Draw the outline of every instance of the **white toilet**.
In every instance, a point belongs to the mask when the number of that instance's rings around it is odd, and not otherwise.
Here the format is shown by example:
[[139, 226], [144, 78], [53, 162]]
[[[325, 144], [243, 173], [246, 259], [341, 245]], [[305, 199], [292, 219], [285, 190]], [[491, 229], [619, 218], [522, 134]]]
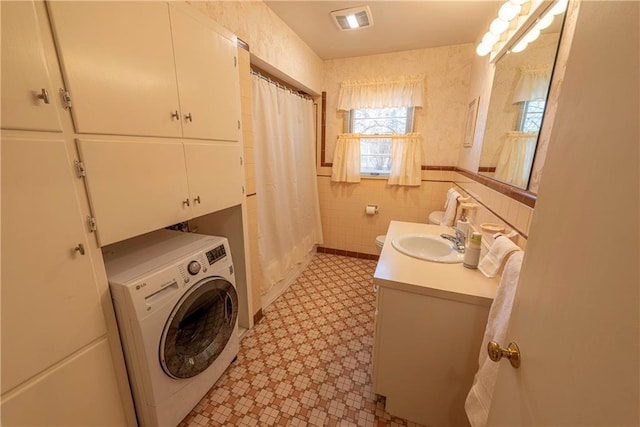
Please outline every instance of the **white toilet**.
[[[429, 214], [428, 219], [428, 223], [431, 224], [439, 225], [444, 215], [445, 211], [434, 211]], [[378, 235], [375, 241], [378, 253], [381, 253], [384, 243], [386, 239], [386, 235]]]
[[378, 254], [379, 253], [381, 253], [386, 237], [386, 235], [378, 235], [375, 242], [376, 244]]

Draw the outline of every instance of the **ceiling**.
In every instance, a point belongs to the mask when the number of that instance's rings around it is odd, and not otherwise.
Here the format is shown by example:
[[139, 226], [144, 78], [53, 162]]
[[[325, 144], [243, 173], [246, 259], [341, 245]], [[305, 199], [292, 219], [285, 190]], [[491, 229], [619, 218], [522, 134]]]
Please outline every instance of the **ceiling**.
[[[300, 1], [278, 0], [265, 0], [266, 4], [323, 59], [331, 59], [360, 56], [467, 43], [472, 43], [487, 30], [488, 24], [496, 14], [500, 1], [476, 0], [466, 0], [376, 1], [334, 1], [314, 0]], [[363, 29], [348, 31], [339, 31], [330, 15], [331, 11], [364, 5], [370, 6], [374, 25]]]

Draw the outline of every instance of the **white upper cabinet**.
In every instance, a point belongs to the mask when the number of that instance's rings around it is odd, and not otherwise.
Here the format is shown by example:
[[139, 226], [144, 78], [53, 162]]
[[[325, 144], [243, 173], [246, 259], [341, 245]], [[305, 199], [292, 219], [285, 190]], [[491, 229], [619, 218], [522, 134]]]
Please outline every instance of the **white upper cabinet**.
[[193, 218], [236, 205], [241, 204], [244, 196], [243, 191], [240, 147], [234, 143], [185, 142], [184, 146], [190, 197], [191, 197]]
[[55, 1], [48, 4], [66, 85], [71, 95], [74, 124], [78, 133], [114, 134], [127, 135], [173, 137], [181, 137], [181, 128], [177, 85], [175, 75], [168, 5], [160, 2], [77, 2]]
[[1, 61], [2, 65], [1, 82], [1, 128], [10, 129], [62, 132], [62, 128], [57, 108], [60, 103], [59, 88], [53, 87], [47, 65], [41, 37], [39, 20], [33, 1], [13, 1], [0, 3], [1, 25]]
[[64, 74], [73, 103], [72, 111], [77, 133], [83, 133], [195, 138], [200, 139], [234, 141], [239, 140], [239, 87], [236, 60], [237, 51], [236, 39], [187, 6], [155, 2], [51, 2], [49, 6]]
[[86, 183], [91, 207], [97, 226], [97, 235], [100, 245], [103, 246], [189, 219], [191, 213], [183, 146], [180, 141], [149, 141], [114, 139], [107, 140], [79, 139], [77, 144], [86, 172]]
[[212, 29], [211, 23], [202, 22], [203, 18], [172, 5], [170, 11], [178, 83], [183, 124], [183, 135], [188, 138], [193, 138], [230, 141], [237, 141], [239, 137], [239, 85], [237, 69], [237, 48], [235, 39], [225, 38]]

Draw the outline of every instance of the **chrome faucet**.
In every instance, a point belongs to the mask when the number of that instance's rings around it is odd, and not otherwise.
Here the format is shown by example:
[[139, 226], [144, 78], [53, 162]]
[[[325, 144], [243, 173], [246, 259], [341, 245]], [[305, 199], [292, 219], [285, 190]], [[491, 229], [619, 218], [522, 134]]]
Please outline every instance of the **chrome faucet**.
[[445, 233], [441, 234], [441, 237], [452, 242], [456, 246], [454, 246], [456, 250], [460, 253], [465, 253], [465, 237], [464, 233], [454, 227], [455, 236]]

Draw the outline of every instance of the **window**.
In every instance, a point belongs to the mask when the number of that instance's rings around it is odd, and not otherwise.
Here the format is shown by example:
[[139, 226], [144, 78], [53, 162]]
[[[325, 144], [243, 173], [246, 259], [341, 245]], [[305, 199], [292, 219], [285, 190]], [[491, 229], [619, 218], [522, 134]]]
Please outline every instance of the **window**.
[[522, 104], [517, 130], [522, 132], [531, 133], [539, 132], [541, 127], [542, 120], [544, 113], [546, 100], [542, 99], [525, 101]]
[[349, 111], [348, 126], [347, 132], [364, 135], [371, 135], [371, 137], [364, 137], [360, 139], [361, 160], [361, 174], [374, 176], [383, 175], [389, 175], [391, 168], [391, 138], [386, 138], [382, 135], [407, 134], [413, 131], [413, 117], [414, 109], [410, 107], [395, 107], [393, 108], [369, 109], [354, 109]]

